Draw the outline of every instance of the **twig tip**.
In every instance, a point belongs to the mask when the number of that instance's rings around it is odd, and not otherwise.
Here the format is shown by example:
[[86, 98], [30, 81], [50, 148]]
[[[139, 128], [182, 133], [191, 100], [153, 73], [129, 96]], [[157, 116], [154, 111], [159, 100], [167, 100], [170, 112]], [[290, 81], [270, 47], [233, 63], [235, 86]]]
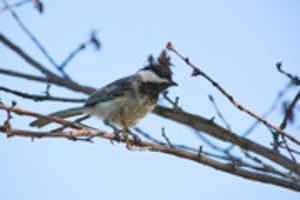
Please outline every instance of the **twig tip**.
[[173, 46], [172, 42], [169, 41], [168, 43], [167, 41], [166, 48], [167, 49], [171, 51], [174, 50], [174, 46]]

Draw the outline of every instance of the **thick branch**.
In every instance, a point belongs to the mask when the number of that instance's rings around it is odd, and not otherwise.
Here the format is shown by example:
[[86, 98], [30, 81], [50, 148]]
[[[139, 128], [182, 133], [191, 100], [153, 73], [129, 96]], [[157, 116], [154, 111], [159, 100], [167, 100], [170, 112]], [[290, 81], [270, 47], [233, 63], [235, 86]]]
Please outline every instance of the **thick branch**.
[[[180, 123], [184, 124], [197, 130], [202, 131], [212, 136], [221, 140], [230, 142], [239, 146], [244, 149], [254, 152], [271, 160], [278, 164], [283, 166], [298, 174], [300, 173], [299, 166], [294, 164], [292, 161], [282, 155], [279, 155], [273, 152], [269, 149], [250, 140], [242, 138], [235, 134], [219, 126], [204, 118], [189, 113], [172, 110], [158, 105], [154, 112], [154, 113]], [[218, 161], [212, 161], [208, 159], [203, 159], [202, 155], [200, 159], [198, 155], [191, 154], [190, 152], [179, 152], [176, 156], [196, 161], [209, 166], [250, 179], [274, 184], [293, 189], [299, 191], [299, 186], [289, 182], [285, 182], [280, 179], [273, 180], [273, 177], [268, 176], [246, 171], [243, 169], [237, 169], [231, 165], [221, 163]], [[73, 81], [64, 79], [60, 77], [48, 70], [42, 65], [30, 56], [0, 33], [0, 41], [24, 59], [28, 63], [41, 72], [54, 84], [65, 87], [71, 90], [88, 94], [92, 93], [95, 89], [87, 86], [83, 86]], [[158, 147], [152, 151], [159, 151], [173, 155], [174, 155], [174, 148], [161, 149], [159, 145]], [[47, 117], [42, 115], [41, 115], [36, 117]]]
[[200, 116], [191, 114], [186, 112], [173, 110], [165, 107], [157, 106], [154, 112], [159, 115], [166, 118], [188, 126], [218, 139], [232, 143], [233, 143], [239, 146], [243, 149], [251, 151], [255, 153], [271, 160], [276, 163], [285, 167], [298, 174], [300, 174], [300, 166], [296, 164], [292, 161], [284, 156], [277, 153], [263, 146], [248, 139], [241, 137], [234, 133], [229, 131], [207, 119]]
[[[264, 147], [250, 140], [241, 138], [235, 134], [227, 134], [231, 132], [229, 132], [217, 125], [209, 122], [207, 119], [184, 112], [180, 112], [163, 107], [159, 106], [153, 112], [163, 117], [166, 117], [177, 122], [182, 123], [198, 130], [205, 132], [210, 135], [219, 139], [233, 143], [239, 146], [244, 149], [249, 150], [262, 155], [267, 158], [281, 165], [286, 167], [291, 170], [297, 172], [295, 173], [300, 174], [300, 167], [296, 165], [286, 157], [279, 155]], [[72, 81], [63, 79], [49, 71], [27, 54], [21, 49], [11, 42], [0, 33], [0, 40], [28, 62], [30, 64], [40, 70], [48, 77], [53, 77], [48, 79], [56, 83], [55, 84], [63, 86], [72, 90], [79, 91], [88, 94], [92, 93], [96, 89], [90, 87], [82, 86]]]
[[[205, 165], [227, 173], [239, 176], [248, 179], [265, 183], [267, 183], [279, 186], [296, 191], [300, 191], [300, 185], [294, 182], [262, 173], [256, 173], [249, 170], [243, 169], [231, 164], [227, 164], [210, 158], [206, 156], [193, 153], [170, 147], [166, 145], [161, 145], [142, 141], [134, 145], [145, 150], [167, 154], [177, 157], [197, 162], [197, 163]], [[112, 141], [116, 138], [114, 133], [108, 133], [101, 131], [94, 131], [82, 130], [66, 132], [51, 133], [45, 132], [35, 132], [23, 130], [19, 130], [11, 129], [7, 134], [5, 127], [0, 127], [0, 131], [11, 136], [21, 136], [33, 138], [62, 138], [75, 141], [83, 137], [97, 137], [105, 139]], [[124, 137], [121, 142], [126, 143]]]

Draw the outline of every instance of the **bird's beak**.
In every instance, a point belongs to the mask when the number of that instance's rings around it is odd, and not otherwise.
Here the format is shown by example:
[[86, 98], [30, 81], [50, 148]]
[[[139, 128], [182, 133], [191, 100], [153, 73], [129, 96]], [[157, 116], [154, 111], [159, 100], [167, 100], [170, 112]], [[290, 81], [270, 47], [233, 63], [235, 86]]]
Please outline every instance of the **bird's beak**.
[[170, 81], [169, 84], [169, 86], [178, 86], [178, 84], [174, 81]]

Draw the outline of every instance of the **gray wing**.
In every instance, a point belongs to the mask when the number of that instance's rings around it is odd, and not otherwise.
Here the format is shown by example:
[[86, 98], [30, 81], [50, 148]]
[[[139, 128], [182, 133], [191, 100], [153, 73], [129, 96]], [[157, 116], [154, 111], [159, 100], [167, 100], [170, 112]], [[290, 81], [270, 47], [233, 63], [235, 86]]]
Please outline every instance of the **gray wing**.
[[123, 96], [132, 92], [135, 90], [137, 78], [136, 76], [129, 76], [115, 81], [107, 85], [91, 94], [89, 98], [86, 101], [84, 106], [87, 107], [93, 106], [98, 103], [108, 101], [114, 99], [114, 98]]

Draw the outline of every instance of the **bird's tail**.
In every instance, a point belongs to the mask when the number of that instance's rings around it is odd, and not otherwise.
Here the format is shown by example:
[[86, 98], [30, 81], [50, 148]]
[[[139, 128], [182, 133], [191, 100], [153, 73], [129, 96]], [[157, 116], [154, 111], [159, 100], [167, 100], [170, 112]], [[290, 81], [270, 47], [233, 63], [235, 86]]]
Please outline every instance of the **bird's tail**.
[[[74, 116], [84, 114], [85, 108], [81, 106], [82, 107], [75, 107], [59, 111], [49, 114], [48, 116], [54, 117], [65, 118], [73, 117]], [[47, 119], [43, 118], [40, 118], [36, 120], [31, 122], [29, 126], [36, 127], [40, 128], [47, 125], [52, 122], [51, 121]]]

